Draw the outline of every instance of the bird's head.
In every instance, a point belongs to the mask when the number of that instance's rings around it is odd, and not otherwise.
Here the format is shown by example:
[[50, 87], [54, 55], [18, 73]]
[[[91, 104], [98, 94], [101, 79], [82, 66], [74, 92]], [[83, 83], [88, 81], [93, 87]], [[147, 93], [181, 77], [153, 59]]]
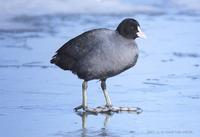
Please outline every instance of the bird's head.
[[141, 31], [139, 23], [135, 19], [127, 18], [128, 19], [124, 19], [118, 26], [116, 30], [119, 34], [126, 38], [131, 39], [136, 39], [138, 37], [146, 38], [146, 35]]

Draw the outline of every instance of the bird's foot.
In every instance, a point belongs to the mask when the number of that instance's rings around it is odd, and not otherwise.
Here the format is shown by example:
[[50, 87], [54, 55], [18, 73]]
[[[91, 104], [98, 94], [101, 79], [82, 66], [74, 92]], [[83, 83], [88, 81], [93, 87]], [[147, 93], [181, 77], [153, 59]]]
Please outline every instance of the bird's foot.
[[116, 107], [110, 106], [104, 105], [106, 106], [100, 106], [95, 108], [91, 108], [85, 107], [85, 108], [81, 105], [73, 109], [76, 111], [77, 111], [82, 108], [83, 110], [83, 111], [91, 113], [106, 113], [121, 112], [133, 112], [138, 113], [138, 114], [142, 112], [142, 109], [137, 107]]
[[97, 113], [103, 113], [112, 112], [110, 113], [115, 112], [132, 112], [141, 113], [142, 111], [143, 110], [137, 107], [118, 107], [110, 106], [104, 105], [106, 106], [100, 106], [94, 109], [89, 110]]

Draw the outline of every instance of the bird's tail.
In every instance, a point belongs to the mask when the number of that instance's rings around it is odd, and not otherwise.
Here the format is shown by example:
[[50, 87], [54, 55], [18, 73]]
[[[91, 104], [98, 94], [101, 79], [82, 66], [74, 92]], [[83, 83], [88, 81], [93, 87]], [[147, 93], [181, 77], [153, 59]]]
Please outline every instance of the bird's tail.
[[50, 63], [55, 64], [57, 61], [56, 57], [53, 57], [50, 61]]
[[58, 58], [57, 54], [55, 54], [50, 61], [50, 63], [55, 64], [57, 64], [55, 63], [59, 61], [59, 56]]
[[71, 70], [73, 68], [75, 61], [71, 58], [67, 57], [69, 56], [64, 55], [60, 54], [62, 55], [54, 55], [50, 61], [50, 63], [54, 64], [60, 67], [61, 69], [66, 70]]

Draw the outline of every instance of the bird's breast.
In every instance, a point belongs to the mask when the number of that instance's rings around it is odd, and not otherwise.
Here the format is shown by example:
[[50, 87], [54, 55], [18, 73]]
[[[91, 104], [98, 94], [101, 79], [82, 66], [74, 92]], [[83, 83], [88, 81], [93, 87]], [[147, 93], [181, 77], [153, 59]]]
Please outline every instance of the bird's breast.
[[134, 40], [119, 39], [122, 37], [118, 38], [116, 39], [118, 40], [106, 38], [102, 41], [103, 42], [93, 46], [95, 47], [83, 58], [78, 62], [78, 67], [77, 65], [78, 70], [77, 74], [80, 75], [84, 74], [84, 77], [89, 80], [90, 79], [99, 79], [114, 76], [122, 72], [135, 65], [138, 55], [138, 49], [136, 44]]
[[[105, 54], [106, 58], [104, 58], [107, 63], [106, 65], [109, 65], [112, 70], [116, 72], [121, 71], [132, 66], [134, 66], [137, 60], [138, 54], [138, 49], [136, 44], [129, 43], [126, 45], [117, 45], [117, 48], [111, 49], [110, 50], [110, 51], [107, 49], [105, 52]], [[107, 52], [109, 52], [111, 53], [109, 55]]]
[[[134, 66], [137, 60], [138, 54], [138, 50], [136, 45], [113, 45], [114, 46], [109, 46], [105, 48], [103, 46], [100, 50], [100, 47], [97, 51], [93, 52], [93, 54], [92, 56], [90, 55], [82, 62], [83, 64], [82, 66], [85, 66], [86, 71], [93, 76], [100, 77], [105, 77], [103, 76], [109, 77], [107, 76], [112, 76], [116, 75], [133, 66]], [[86, 64], [87, 64], [87, 66], [83, 65]]]

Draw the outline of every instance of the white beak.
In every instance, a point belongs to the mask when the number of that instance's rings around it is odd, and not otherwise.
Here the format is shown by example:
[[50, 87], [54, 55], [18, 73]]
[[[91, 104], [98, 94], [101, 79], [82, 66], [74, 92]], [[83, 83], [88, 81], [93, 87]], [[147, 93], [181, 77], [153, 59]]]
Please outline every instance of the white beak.
[[136, 33], [138, 37], [145, 38], [146, 39], [147, 38], [145, 34], [141, 31], [140, 27], [138, 25], [138, 32]]

